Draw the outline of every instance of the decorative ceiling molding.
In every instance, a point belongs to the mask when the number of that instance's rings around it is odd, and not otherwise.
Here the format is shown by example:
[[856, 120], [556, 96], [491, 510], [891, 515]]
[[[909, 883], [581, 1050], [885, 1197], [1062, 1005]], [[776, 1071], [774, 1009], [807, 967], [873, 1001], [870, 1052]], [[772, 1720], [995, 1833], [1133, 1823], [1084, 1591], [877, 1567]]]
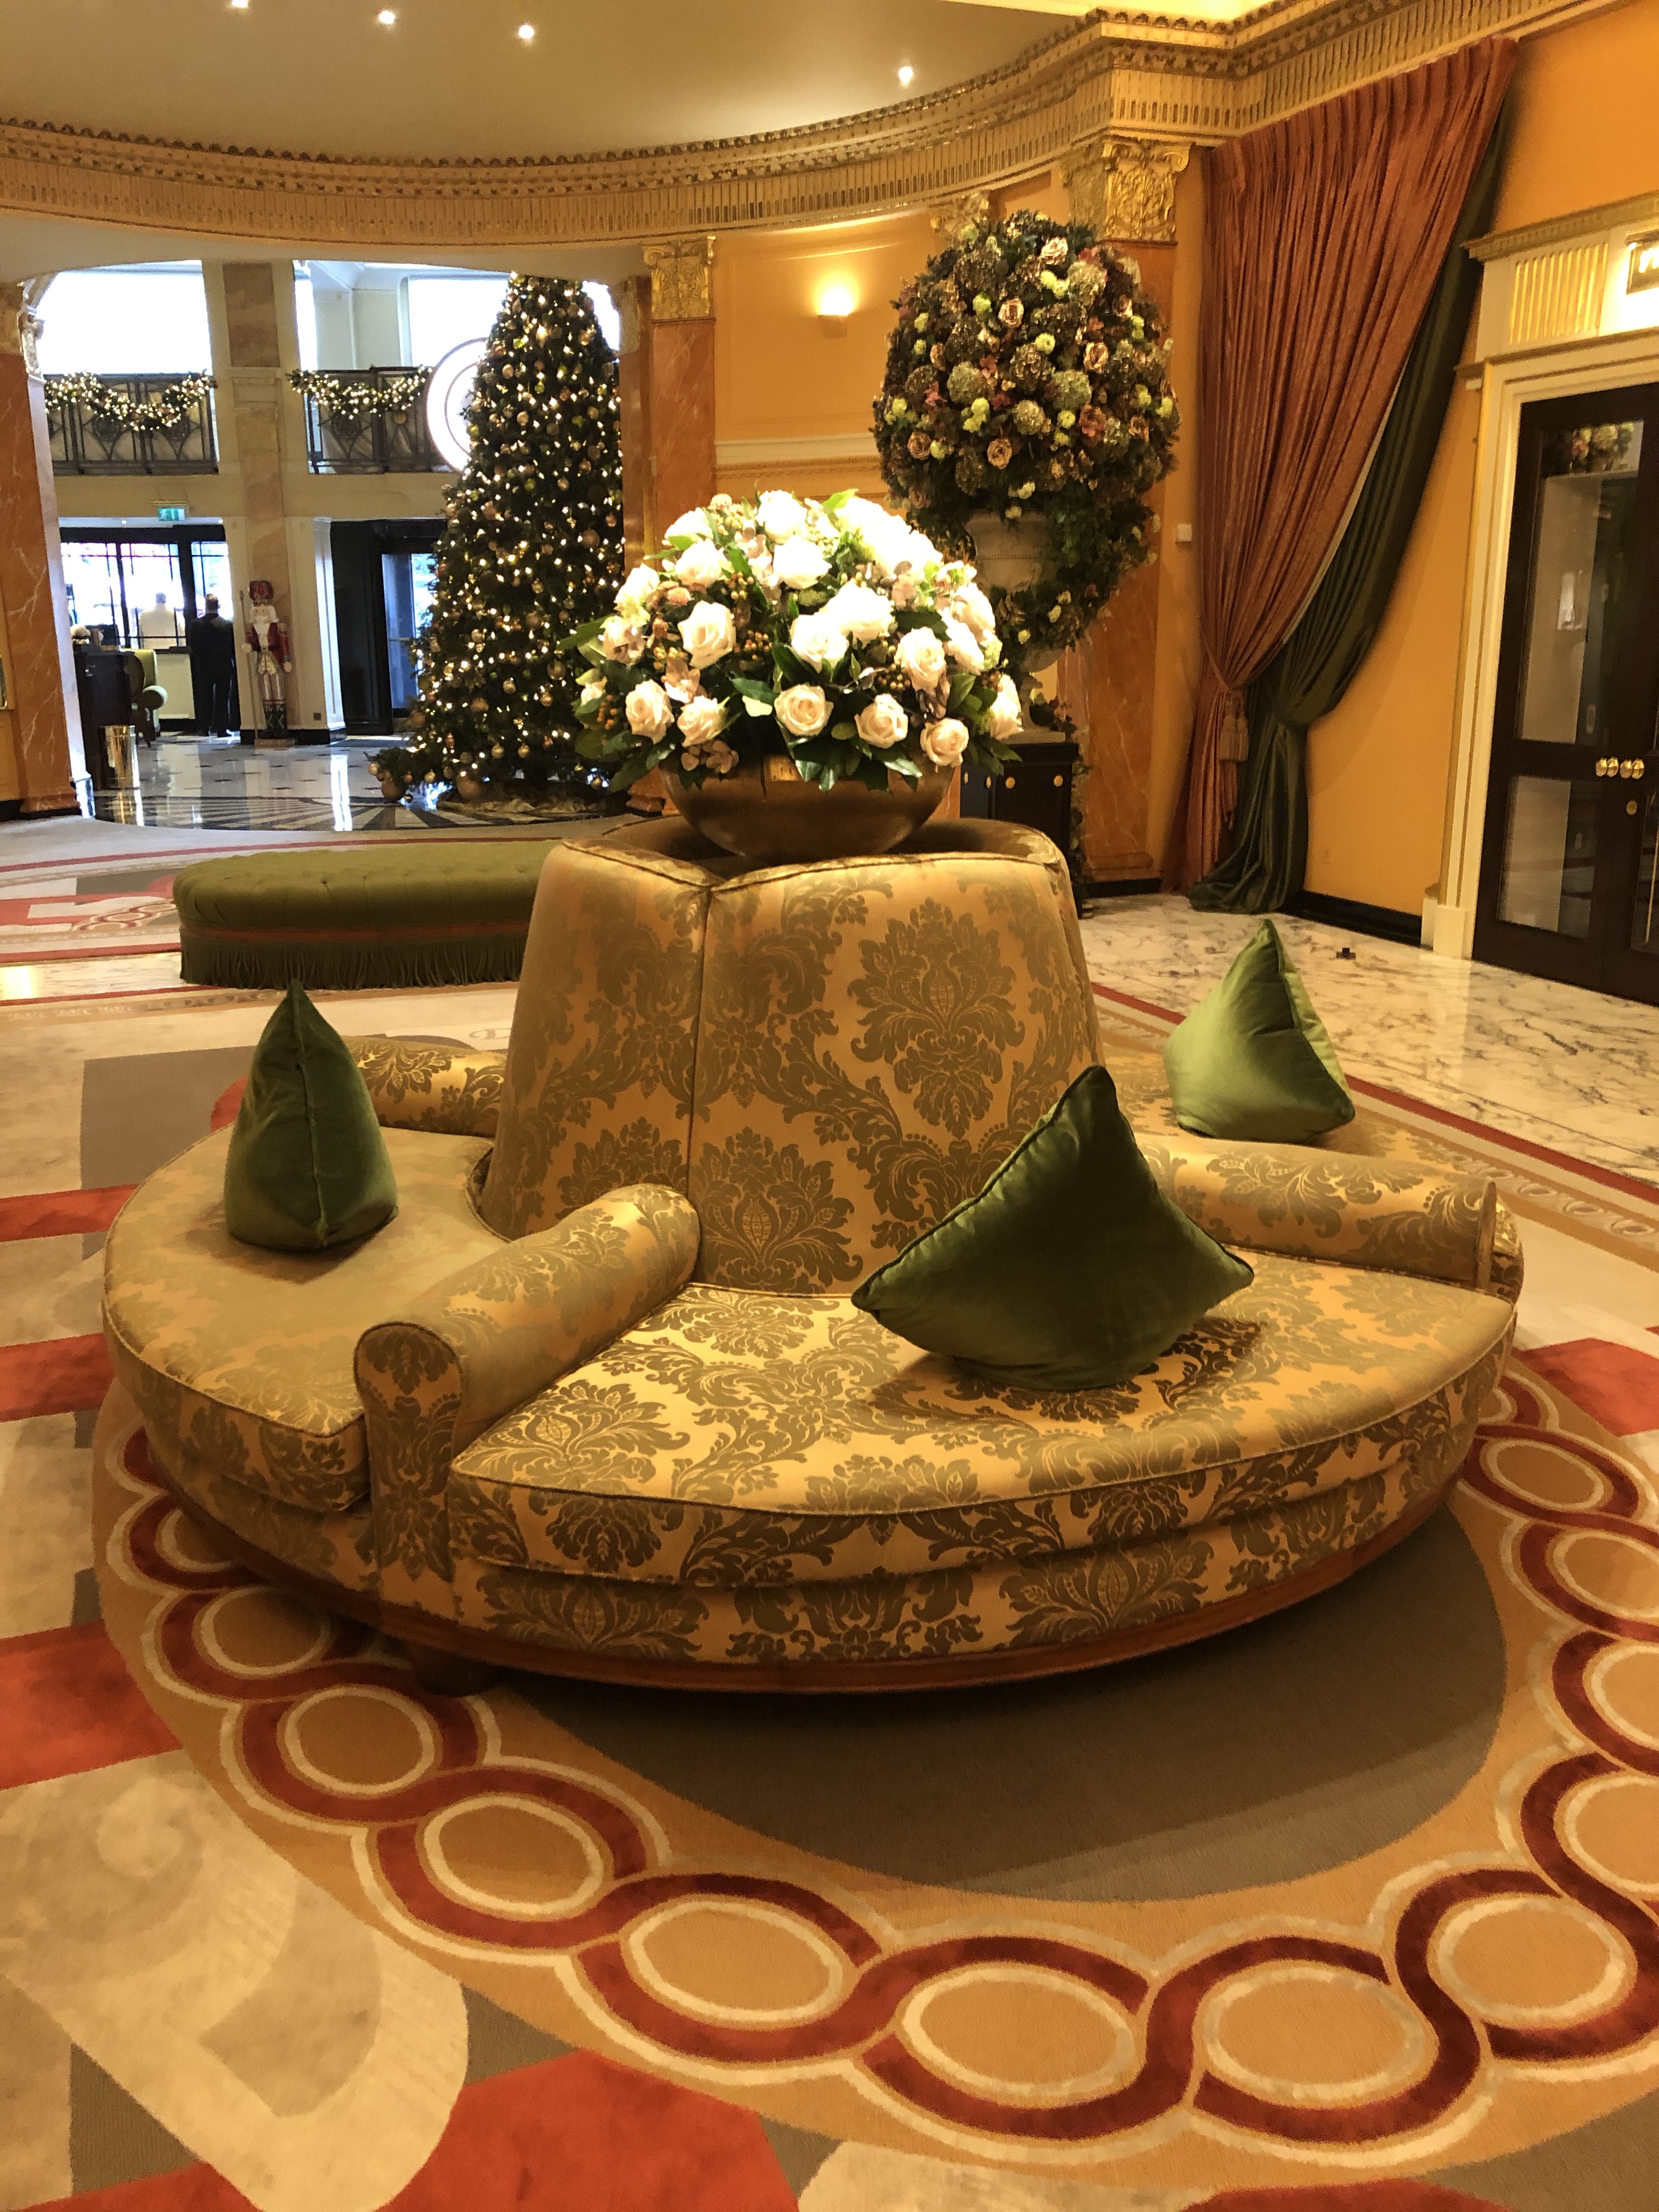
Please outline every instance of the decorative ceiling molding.
[[544, 160], [381, 161], [167, 143], [25, 122], [0, 123], [0, 210], [281, 246], [471, 250], [657, 240], [690, 234], [819, 225], [931, 206], [1048, 169], [1109, 140], [1214, 143], [1346, 89], [1490, 34], [1533, 32], [1613, 4], [1611, 0], [1275, 0], [1230, 24], [1099, 10], [1006, 66], [945, 92], [828, 124], [704, 144]]

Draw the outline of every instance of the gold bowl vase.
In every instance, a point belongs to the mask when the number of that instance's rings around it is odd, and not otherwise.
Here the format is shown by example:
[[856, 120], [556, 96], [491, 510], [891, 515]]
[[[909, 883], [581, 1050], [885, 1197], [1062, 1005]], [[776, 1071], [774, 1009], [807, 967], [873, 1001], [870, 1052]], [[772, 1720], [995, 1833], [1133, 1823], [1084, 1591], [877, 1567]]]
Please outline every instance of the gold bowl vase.
[[787, 755], [768, 755], [758, 763], [691, 785], [665, 763], [660, 770], [666, 793], [696, 831], [722, 849], [761, 865], [883, 854], [896, 848], [935, 811], [949, 788], [953, 770], [926, 768], [918, 780], [888, 772], [886, 792], [873, 791], [857, 781], [839, 781], [829, 793], [805, 781]]

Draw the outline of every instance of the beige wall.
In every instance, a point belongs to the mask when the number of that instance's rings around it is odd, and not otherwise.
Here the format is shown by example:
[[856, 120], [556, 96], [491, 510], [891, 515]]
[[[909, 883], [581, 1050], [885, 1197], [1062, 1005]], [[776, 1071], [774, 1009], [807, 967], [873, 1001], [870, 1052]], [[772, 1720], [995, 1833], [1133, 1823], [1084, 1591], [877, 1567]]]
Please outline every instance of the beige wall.
[[[1414, 912], [1437, 880], [1452, 750], [1480, 397], [1460, 378], [1401, 576], [1372, 652], [1340, 708], [1311, 732], [1309, 749], [1310, 890]], [[1522, 43], [1515, 83], [1513, 128], [1493, 228], [1504, 230], [1659, 189], [1659, 0], [1627, 0], [1627, 4]]]

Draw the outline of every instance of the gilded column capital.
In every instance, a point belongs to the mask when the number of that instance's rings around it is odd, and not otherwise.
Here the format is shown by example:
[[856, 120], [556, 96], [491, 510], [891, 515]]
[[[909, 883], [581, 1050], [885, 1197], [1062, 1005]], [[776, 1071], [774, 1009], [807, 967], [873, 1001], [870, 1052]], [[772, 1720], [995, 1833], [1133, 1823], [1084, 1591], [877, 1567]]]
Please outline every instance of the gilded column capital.
[[651, 311], [653, 322], [703, 320], [713, 318], [711, 281], [716, 240], [711, 234], [645, 246], [642, 254], [651, 277]]
[[988, 227], [993, 218], [989, 197], [981, 190], [962, 191], [933, 204], [930, 210], [930, 228], [943, 240], [953, 239], [966, 224], [972, 223], [982, 228]]
[[0, 283], [0, 355], [21, 356], [28, 375], [40, 375], [35, 343], [42, 324], [29, 302], [29, 288], [21, 282]]
[[1187, 143], [1151, 140], [1115, 135], [1093, 138], [1073, 149], [1061, 169], [1061, 179], [1068, 190], [1073, 219], [1090, 223], [1102, 238], [1126, 243], [1175, 243], [1175, 178], [1188, 167], [1191, 149]]

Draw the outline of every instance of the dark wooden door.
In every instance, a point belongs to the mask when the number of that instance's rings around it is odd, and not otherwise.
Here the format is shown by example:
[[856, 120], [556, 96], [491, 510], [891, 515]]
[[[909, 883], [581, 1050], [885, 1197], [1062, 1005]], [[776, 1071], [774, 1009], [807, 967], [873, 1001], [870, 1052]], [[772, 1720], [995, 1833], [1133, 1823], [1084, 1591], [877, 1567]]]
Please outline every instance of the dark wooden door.
[[1522, 410], [1506, 583], [1480, 890], [1474, 951], [1482, 960], [1621, 995], [1659, 1002], [1659, 901], [1656, 901], [1656, 855], [1659, 849], [1659, 386], [1643, 386], [1534, 404]]

